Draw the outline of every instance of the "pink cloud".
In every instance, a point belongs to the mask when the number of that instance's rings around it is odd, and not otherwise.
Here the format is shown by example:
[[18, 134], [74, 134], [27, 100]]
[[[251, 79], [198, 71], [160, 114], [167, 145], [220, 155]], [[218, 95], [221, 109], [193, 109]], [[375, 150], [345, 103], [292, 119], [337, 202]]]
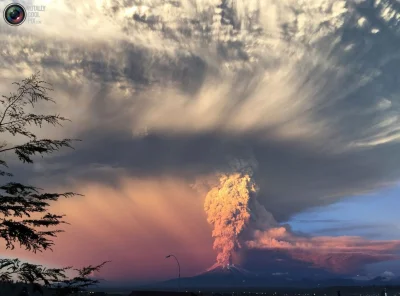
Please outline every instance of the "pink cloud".
[[254, 232], [254, 239], [246, 243], [247, 247], [261, 249], [280, 250], [288, 253], [294, 259], [312, 263], [314, 266], [324, 268], [335, 272], [342, 273], [351, 272], [359, 269], [366, 264], [390, 260], [399, 259], [397, 253], [400, 249], [400, 240], [382, 241], [374, 241], [352, 236], [330, 237], [326, 236], [320, 237], [308, 237], [296, 235], [284, 227], [278, 227], [263, 231], [258, 230]]
[[109, 280], [157, 280], [175, 277], [177, 272], [176, 263], [172, 260], [166, 260], [165, 256], [173, 252], [180, 260], [183, 276], [189, 276], [202, 271], [212, 263], [215, 257], [212, 247], [211, 232], [202, 209], [203, 197], [197, 194], [183, 181], [171, 178], [123, 179], [118, 187], [112, 187], [94, 183], [77, 185], [74, 191], [84, 194], [85, 196], [62, 200], [52, 205], [52, 212], [66, 214], [66, 220], [72, 225], [62, 225], [66, 232], [60, 234], [55, 240], [54, 251], [33, 254], [18, 248], [14, 250], [5, 250], [2, 240], [0, 246], [3, 256], [20, 258], [31, 262], [44, 264], [48, 266], [70, 266], [79, 267], [90, 264], [98, 264], [104, 261], [111, 260], [97, 276]]

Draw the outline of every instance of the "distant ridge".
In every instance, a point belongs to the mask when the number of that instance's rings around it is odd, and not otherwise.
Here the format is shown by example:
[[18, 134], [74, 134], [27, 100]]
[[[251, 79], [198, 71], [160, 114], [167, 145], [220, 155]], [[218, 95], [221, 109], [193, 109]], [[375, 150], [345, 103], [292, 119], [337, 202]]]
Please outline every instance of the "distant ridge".
[[[214, 289], [224, 289], [229, 288], [240, 289], [244, 288], [257, 289], [282, 288], [317, 288], [343, 286], [400, 286], [400, 277], [391, 277], [379, 276], [373, 279], [361, 281], [349, 278], [332, 278], [324, 279], [308, 278], [294, 279], [288, 274], [272, 275], [274, 274], [259, 274], [245, 269], [237, 265], [232, 265], [222, 266], [217, 264], [212, 266], [204, 272], [192, 277], [180, 278], [180, 284], [183, 290], [188, 291], [196, 291]], [[167, 281], [153, 284], [154, 285], [147, 285], [145, 289], [170, 290], [176, 290], [178, 286], [178, 279], [172, 279]]]
[[197, 295], [191, 292], [185, 292], [167, 291], [133, 291], [128, 295], [131, 296], [197, 296]]

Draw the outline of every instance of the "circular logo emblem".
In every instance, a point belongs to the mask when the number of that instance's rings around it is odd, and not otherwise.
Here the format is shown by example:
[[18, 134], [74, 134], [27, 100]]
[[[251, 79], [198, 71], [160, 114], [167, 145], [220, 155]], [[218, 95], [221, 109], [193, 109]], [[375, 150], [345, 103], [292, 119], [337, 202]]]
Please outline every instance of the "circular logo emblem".
[[20, 25], [25, 21], [26, 17], [26, 11], [24, 7], [20, 4], [13, 3], [8, 5], [7, 5], [5, 9], [3, 14], [5, 22], [10, 25], [12, 26], [16, 26]]

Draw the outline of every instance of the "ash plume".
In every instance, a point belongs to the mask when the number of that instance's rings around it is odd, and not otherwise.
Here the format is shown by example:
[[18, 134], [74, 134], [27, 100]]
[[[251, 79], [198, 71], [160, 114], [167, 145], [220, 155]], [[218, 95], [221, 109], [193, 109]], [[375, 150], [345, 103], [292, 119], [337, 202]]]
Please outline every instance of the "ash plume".
[[211, 189], [208, 193], [205, 200], [204, 208], [207, 214], [207, 220], [213, 227], [212, 235], [214, 239], [213, 247], [218, 253], [216, 261], [218, 265], [227, 266], [232, 263], [232, 256], [235, 251], [241, 247], [240, 236], [249, 223], [251, 217], [250, 208], [251, 203], [257, 194], [258, 188], [252, 177], [253, 173], [251, 164], [240, 160], [232, 162], [231, 166], [237, 171], [230, 174], [225, 174], [220, 177], [219, 184]]

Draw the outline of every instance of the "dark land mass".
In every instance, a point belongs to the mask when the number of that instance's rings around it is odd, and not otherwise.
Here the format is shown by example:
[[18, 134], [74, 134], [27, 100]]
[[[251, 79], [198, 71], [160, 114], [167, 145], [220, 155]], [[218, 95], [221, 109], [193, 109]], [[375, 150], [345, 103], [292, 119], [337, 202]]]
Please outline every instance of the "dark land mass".
[[293, 290], [316, 288], [341, 287], [370, 287], [377, 286], [381, 287], [400, 286], [400, 277], [389, 278], [379, 277], [369, 280], [362, 281], [349, 278], [329, 278], [325, 279], [307, 278], [293, 278], [288, 275], [281, 275], [277, 276], [258, 274], [244, 269], [238, 266], [233, 266], [229, 268], [218, 267], [193, 277], [174, 279], [162, 282], [152, 284], [141, 287], [142, 290], [176, 290], [180, 288], [183, 291], [222, 291], [226, 290], [245, 291], [253, 291], [258, 290], [262, 291], [282, 289], [295, 289]]

